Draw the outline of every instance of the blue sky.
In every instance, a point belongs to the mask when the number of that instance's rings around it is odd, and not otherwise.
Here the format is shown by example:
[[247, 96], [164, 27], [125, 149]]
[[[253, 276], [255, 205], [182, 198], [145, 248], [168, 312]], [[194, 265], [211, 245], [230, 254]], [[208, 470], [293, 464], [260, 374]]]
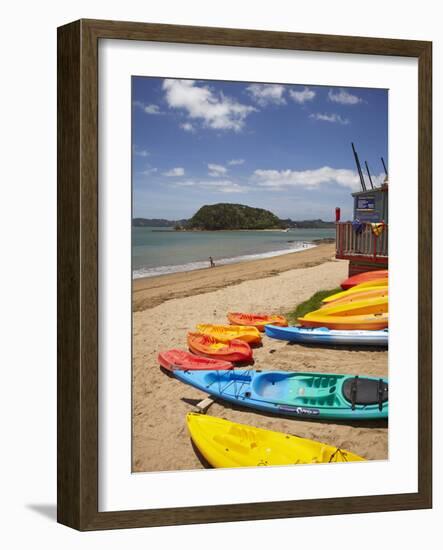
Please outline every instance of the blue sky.
[[388, 161], [388, 91], [379, 89], [343, 88], [324, 86], [239, 83], [234, 82], [133, 77], [132, 91], [133, 217], [178, 219], [191, 217], [202, 205], [223, 202], [240, 203], [268, 209], [283, 218], [332, 220], [336, 206], [342, 207], [342, 220], [351, 218], [352, 201], [350, 193], [360, 188], [351, 147], [353, 141], [362, 163], [367, 160], [374, 180], [381, 182], [384, 175], [380, 157]]

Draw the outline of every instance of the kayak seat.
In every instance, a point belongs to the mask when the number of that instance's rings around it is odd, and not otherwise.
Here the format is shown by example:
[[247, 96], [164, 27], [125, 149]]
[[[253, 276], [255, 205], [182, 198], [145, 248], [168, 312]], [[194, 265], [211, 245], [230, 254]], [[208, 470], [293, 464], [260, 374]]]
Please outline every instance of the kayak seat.
[[354, 377], [355, 378], [350, 378], [345, 381], [342, 388], [343, 396], [350, 402], [357, 405], [373, 405], [383, 403], [388, 401], [388, 384], [382, 380], [375, 380], [366, 378]]
[[254, 375], [251, 390], [261, 397], [272, 398], [277, 398], [286, 395], [288, 383], [290, 378], [290, 374], [279, 372], [269, 372], [264, 372]]

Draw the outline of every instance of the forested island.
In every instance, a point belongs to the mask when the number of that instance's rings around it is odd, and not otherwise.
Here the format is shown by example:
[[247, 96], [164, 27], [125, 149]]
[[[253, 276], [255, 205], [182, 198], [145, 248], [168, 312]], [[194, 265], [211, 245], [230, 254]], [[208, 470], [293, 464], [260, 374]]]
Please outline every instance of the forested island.
[[249, 230], [272, 229], [281, 229], [281, 224], [279, 218], [269, 211], [261, 208], [255, 208], [239, 204], [219, 203], [212, 205], [206, 205], [200, 208], [186, 224], [184, 229], [193, 230]]
[[255, 208], [240, 204], [224, 203], [209, 205], [204, 205], [189, 219], [173, 220], [161, 219], [133, 218], [133, 227], [173, 227], [177, 230], [188, 231], [196, 230], [205, 231], [230, 230], [282, 230], [290, 228], [310, 229], [317, 228], [335, 228], [334, 222], [324, 221], [320, 219], [296, 221], [289, 218], [281, 219], [267, 209]]

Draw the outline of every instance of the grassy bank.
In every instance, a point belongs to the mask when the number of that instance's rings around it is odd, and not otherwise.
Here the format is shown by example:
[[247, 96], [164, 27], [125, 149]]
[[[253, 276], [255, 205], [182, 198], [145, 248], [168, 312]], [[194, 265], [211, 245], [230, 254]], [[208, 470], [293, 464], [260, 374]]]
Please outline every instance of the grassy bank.
[[287, 314], [287, 318], [290, 324], [297, 324], [297, 319], [312, 311], [314, 311], [320, 308], [322, 304], [322, 300], [329, 296], [342, 291], [343, 290], [339, 287], [333, 289], [327, 290], [321, 290], [312, 295], [309, 299], [299, 304], [295, 309], [291, 311]]

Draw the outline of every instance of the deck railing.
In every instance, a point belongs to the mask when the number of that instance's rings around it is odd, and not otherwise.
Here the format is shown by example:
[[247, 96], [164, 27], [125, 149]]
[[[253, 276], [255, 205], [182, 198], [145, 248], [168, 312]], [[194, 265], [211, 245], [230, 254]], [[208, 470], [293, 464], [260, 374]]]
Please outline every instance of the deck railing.
[[374, 235], [372, 223], [364, 223], [360, 231], [356, 231], [351, 222], [338, 222], [336, 225], [336, 257], [345, 259], [358, 256], [376, 259], [388, 257], [388, 225], [384, 224], [383, 230], [380, 235]]

